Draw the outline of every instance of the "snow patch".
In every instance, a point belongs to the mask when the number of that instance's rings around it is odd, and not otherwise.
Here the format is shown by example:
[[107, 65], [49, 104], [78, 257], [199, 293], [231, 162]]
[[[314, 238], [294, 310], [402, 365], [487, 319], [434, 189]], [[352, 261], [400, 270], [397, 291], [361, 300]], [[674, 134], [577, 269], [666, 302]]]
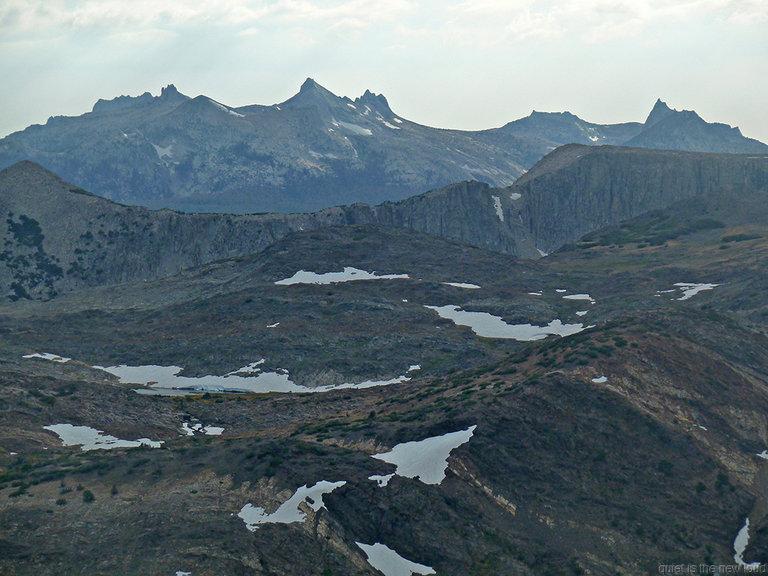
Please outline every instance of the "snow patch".
[[512, 339], [520, 341], [533, 341], [542, 339], [550, 335], [568, 336], [582, 331], [592, 326], [585, 326], [581, 323], [573, 324], [563, 324], [559, 319], [555, 319], [545, 326], [536, 326], [528, 324], [509, 325], [502, 318], [483, 312], [467, 312], [454, 305], [445, 306], [424, 306], [427, 308], [436, 311], [440, 317], [452, 320], [455, 324], [469, 327], [479, 336], [489, 338]]
[[759, 562], [746, 563], [743, 559], [743, 555], [749, 542], [749, 518], [746, 518], [745, 525], [741, 528], [734, 541], [734, 562], [746, 571], [757, 570], [760, 566]]
[[246, 116], [245, 115], [238, 113], [224, 105], [210, 98], [207, 98], [209, 102], [213, 104], [216, 108], [229, 114], [233, 116], [242, 118]]
[[481, 286], [474, 284], [470, 283], [452, 282], [442, 282], [442, 284], [458, 288], [469, 289], [480, 289]]
[[389, 481], [396, 475], [392, 473], [387, 475], [373, 475], [368, 477], [368, 479], [377, 482], [379, 487], [384, 487], [388, 485]]
[[498, 218], [502, 222], [504, 222], [504, 215], [501, 203], [500, 197], [493, 195], [492, 197], [494, 209]]
[[393, 121], [399, 124], [401, 124], [404, 122], [400, 119], [395, 117], [394, 116]]
[[134, 448], [144, 445], [153, 448], [159, 448], [163, 443], [163, 441], [156, 441], [145, 438], [141, 438], [135, 441], [119, 439], [113, 436], [105, 434], [101, 431], [87, 426], [75, 426], [70, 424], [63, 423], [52, 425], [42, 427], [51, 431], [58, 435], [64, 446], [73, 446], [80, 445], [82, 451], [87, 451], [99, 449]]
[[370, 545], [356, 542], [357, 546], [365, 553], [369, 564], [386, 576], [412, 576], [413, 574], [424, 575], [437, 574], [431, 567], [413, 562], [404, 558], [388, 547], [384, 544], [376, 543]]
[[184, 431], [187, 436], [194, 436], [196, 432], [211, 436], [218, 436], [222, 434], [224, 430], [224, 427], [210, 426], [203, 426], [202, 424], [198, 423], [191, 425], [185, 421], [182, 425], [182, 431]]
[[380, 121], [387, 127], [394, 130], [400, 130], [401, 128], [390, 123], [382, 118], [379, 118]]
[[408, 478], [415, 478], [426, 484], [440, 484], [445, 477], [445, 471], [448, 465], [447, 459], [452, 451], [470, 440], [477, 426], [473, 425], [466, 429], [420, 440], [398, 444], [388, 452], [375, 454], [371, 457], [396, 465], [395, 475]]
[[292, 277], [274, 282], [278, 285], [309, 284], [328, 284], [352, 281], [363, 280], [400, 279], [407, 279], [410, 277], [406, 274], [394, 274], [378, 276], [375, 272], [369, 272], [352, 267], [345, 267], [342, 272], [333, 272], [318, 274], [314, 272], [302, 270], [298, 271]]
[[563, 296], [563, 299], [574, 300], [578, 300], [589, 301], [592, 305], [596, 301], [588, 294], [573, 294], [571, 295], [567, 295]]
[[514, 201], [521, 199], [522, 195], [519, 193], [515, 192], [510, 194], [510, 199]]
[[64, 363], [69, 362], [71, 358], [64, 357], [49, 353], [31, 353], [33, 354], [24, 355], [23, 358], [28, 359], [37, 358], [54, 362], [60, 363]]
[[545, 257], [549, 255], [550, 254], [542, 250], [537, 248], [537, 251], [541, 257]]
[[277, 322], [266, 326], [266, 328], [277, 328], [275, 327], [279, 326], [280, 322]]
[[152, 144], [159, 158], [161, 159], [165, 157], [172, 157], [172, 150], [173, 144], [170, 144], [166, 147], [161, 147], [157, 145]]
[[339, 121], [338, 125], [347, 130], [353, 135], [364, 136], [372, 136], [372, 132], [371, 130], [355, 124]]
[[324, 507], [323, 496], [346, 484], [346, 481], [331, 482], [321, 481], [310, 487], [304, 485], [300, 488], [272, 514], [266, 514], [264, 509], [248, 503], [241, 509], [238, 515], [245, 523], [248, 530], [255, 531], [261, 524], [274, 523], [288, 524], [298, 522], [305, 522], [307, 514], [303, 508], [307, 507], [316, 512]]
[[579, 311], [575, 312], [576, 315], [582, 317], [580, 316], [585, 316], [588, 312], [588, 310], [583, 310], [585, 311]]
[[592, 382], [594, 383], [601, 384], [607, 382], [607, 377], [605, 376], [602, 376], [598, 377], [592, 378]]
[[404, 375], [386, 380], [369, 380], [358, 383], [347, 383], [314, 387], [298, 385], [291, 381], [287, 370], [279, 369], [274, 372], [262, 372], [258, 366], [265, 360], [261, 360], [222, 376], [210, 375], [196, 377], [178, 376], [183, 368], [176, 366], [159, 366], [155, 365], [137, 366], [122, 365], [109, 367], [94, 366], [95, 369], [100, 369], [118, 377], [121, 383], [149, 386], [149, 388], [137, 389], [136, 392], [147, 395], [183, 395], [207, 393], [268, 393], [272, 392], [283, 393], [320, 393], [340, 389], [364, 389], [372, 387], [383, 386], [410, 381], [410, 377]]
[[680, 282], [673, 284], [683, 291], [683, 295], [676, 300], [682, 301], [686, 300], [703, 291], [711, 290], [715, 287], [719, 286], [719, 284], [703, 283], [689, 283]]

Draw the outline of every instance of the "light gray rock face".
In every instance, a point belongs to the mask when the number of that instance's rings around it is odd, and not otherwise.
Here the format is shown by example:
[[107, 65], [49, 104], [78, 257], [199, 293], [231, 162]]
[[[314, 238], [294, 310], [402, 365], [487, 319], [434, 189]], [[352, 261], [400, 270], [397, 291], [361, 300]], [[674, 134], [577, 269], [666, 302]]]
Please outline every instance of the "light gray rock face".
[[741, 187], [752, 190], [768, 190], [768, 154], [752, 155], [705, 154], [612, 147], [591, 147], [573, 145], [563, 147], [544, 159], [511, 188], [522, 196], [522, 204], [518, 214], [541, 248], [549, 252], [577, 239], [592, 231], [695, 196], [712, 194], [722, 190], [737, 190]]

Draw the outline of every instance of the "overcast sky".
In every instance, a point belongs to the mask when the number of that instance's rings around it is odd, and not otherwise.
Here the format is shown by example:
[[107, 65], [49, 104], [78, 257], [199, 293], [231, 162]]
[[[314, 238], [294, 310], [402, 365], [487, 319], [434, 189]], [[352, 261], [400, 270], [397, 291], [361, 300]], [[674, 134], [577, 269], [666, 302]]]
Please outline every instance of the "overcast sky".
[[415, 122], [445, 128], [477, 129], [495, 127], [537, 111], [570, 111], [586, 120], [602, 123], [644, 120], [657, 97], [678, 109], [694, 109], [705, 119], [739, 126], [745, 135], [768, 141], [768, 0], [424, 0], [0, 0], [0, 136], [46, 120], [50, 115], [78, 115], [91, 110], [96, 99], [150, 92], [156, 95], [169, 82], [189, 96], [204, 94], [231, 106], [278, 103], [293, 95], [308, 76], [338, 95], [354, 98], [368, 89], [385, 95], [396, 113]]

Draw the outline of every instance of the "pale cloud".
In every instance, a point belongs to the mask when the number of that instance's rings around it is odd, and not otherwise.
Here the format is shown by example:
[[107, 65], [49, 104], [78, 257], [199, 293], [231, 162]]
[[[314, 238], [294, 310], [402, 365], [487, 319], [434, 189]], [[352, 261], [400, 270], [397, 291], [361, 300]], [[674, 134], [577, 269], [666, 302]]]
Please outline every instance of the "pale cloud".
[[214, 3], [207, 0], [5, 0], [0, 6], [0, 30], [15, 33], [43, 32], [52, 28], [67, 28], [76, 29], [89, 28], [112, 29], [130, 26], [147, 27], [174, 27], [200, 23], [212, 25], [231, 25], [248, 27], [267, 21], [299, 25], [311, 25], [324, 22], [334, 25], [341, 23], [342, 27], [358, 29], [368, 27], [379, 22], [390, 22], [416, 8], [416, 3], [406, 0], [393, 0], [385, 4], [374, 0], [343, 0], [334, 2], [305, 0], [279, 0], [272, 2], [245, 0], [222, 0]]
[[466, 0], [449, 7], [450, 21], [438, 28], [446, 34], [457, 34], [462, 37], [461, 31], [483, 30], [478, 41], [496, 45], [533, 38], [579, 37], [587, 43], [597, 43], [638, 36], [647, 30], [659, 25], [679, 24], [683, 25], [697, 19], [714, 19], [734, 25], [753, 25], [768, 19], [768, 0], [564, 0], [556, 3], [538, 0]]

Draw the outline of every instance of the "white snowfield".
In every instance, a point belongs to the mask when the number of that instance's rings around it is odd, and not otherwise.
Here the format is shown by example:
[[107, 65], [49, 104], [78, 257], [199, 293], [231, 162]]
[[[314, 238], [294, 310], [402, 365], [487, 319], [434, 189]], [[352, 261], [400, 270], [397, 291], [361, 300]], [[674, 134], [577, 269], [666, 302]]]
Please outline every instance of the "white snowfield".
[[144, 437], [134, 441], [130, 440], [122, 440], [98, 430], [87, 426], [77, 426], [65, 423], [51, 425], [45, 426], [43, 428], [51, 431], [58, 435], [64, 446], [75, 446], [80, 445], [82, 451], [87, 451], [99, 449], [135, 448], [143, 445], [152, 448], [159, 448], [163, 443], [163, 441], [155, 441]]
[[743, 555], [749, 542], [749, 518], [746, 518], [744, 526], [740, 530], [735, 539], [734, 544], [734, 562], [746, 572], [755, 571], [760, 568], [760, 562], [756, 562], [748, 563], [743, 560]]
[[69, 362], [71, 358], [64, 357], [49, 353], [33, 353], [22, 356], [24, 357], [22, 358], [29, 359], [37, 358], [41, 359], [60, 363], [64, 363]]
[[479, 336], [488, 338], [511, 339], [522, 341], [533, 341], [545, 338], [549, 335], [569, 336], [590, 327], [580, 323], [574, 324], [563, 324], [559, 319], [555, 319], [545, 326], [536, 326], [529, 324], [521, 324], [513, 325], [505, 323], [502, 318], [483, 312], [470, 312], [461, 310], [458, 306], [452, 305], [424, 307], [436, 311], [440, 317], [452, 320], [455, 324], [469, 327]]
[[680, 282], [673, 284], [683, 291], [683, 295], [676, 300], [682, 301], [686, 300], [694, 296], [703, 291], [711, 290], [715, 287], [719, 286], [719, 284], [705, 283], [691, 283]]
[[504, 214], [502, 206], [500, 197], [493, 195], [492, 197], [494, 210], [498, 218], [501, 222], [504, 222]]
[[200, 423], [191, 424], [185, 421], [182, 425], [182, 431], [188, 436], [193, 436], [197, 433], [212, 436], [218, 436], [222, 434], [224, 430], [224, 427], [210, 426], [204, 426]]
[[594, 305], [595, 301], [589, 294], [584, 293], [580, 294], [575, 294], [567, 295], [563, 296], [563, 299], [574, 300], [580, 300], [591, 302], [589, 303]]
[[377, 275], [376, 272], [369, 272], [352, 267], [346, 267], [340, 272], [332, 272], [319, 274], [311, 271], [300, 270], [291, 277], [274, 282], [278, 285], [311, 284], [328, 284], [353, 281], [368, 280], [407, 279], [410, 277], [406, 274], [401, 274]]
[[346, 484], [346, 481], [331, 482], [327, 481], [321, 481], [310, 487], [302, 486], [273, 513], [267, 514], [263, 508], [247, 503], [240, 511], [238, 515], [245, 523], [248, 530], [255, 531], [261, 524], [274, 523], [290, 524], [296, 522], [302, 522], [306, 521], [307, 513], [302, 508], [307, 507], [316, 512], [324, 507], [323, 496]]
[[442, 282], [442, 284], [458, 288], [469, 289], [479, 289], [482, 287], [474, 283], [452, 282]]
[[[301, 386], [291, 381], [287, 371], [263, 372], [256, 366], [263, 361], [259, 361], [222, 376], [210, 375], [195, 377], [178, 376], [183, 368], [176, 366], [159, 366], [155, 365], [137, 366], [118, 365], [109, 367], [93, 366], [96, 368], [117, 376], [121, 383], [150, 386], [136, 391], [143, 394], [178, 395], [201, 393], [245, 392], [258, 393], [319, 393], [342, 389], [363, 389], [411, 381], [411, 377], [404, 375], [384, 380], [370, 380], [357, 383], [347, 383], [314, 387]], [[412, 366], [407, 372], [417, 370]]]
[[[372, 457], [395, 465], [397, 470], [393, 474], [403, 477], [417, 479], [426, 484], [439, 484], [443, 481], [448, 464], [447, 459], [452, 451], [470, 440], [477, 426], [473, 425], [466, 429], [422, 440], [403, 443], [394, 446], [390, 451], [373, 455]], [[389, 482], [389, 478], [378, 476], [368, 478], [378, 482], [380, 486], [384, 486]]]
[[366, 555], [369, 564], [386, 576], [412, 576], [413, 574], [424, 575], [437, 574], [431, 567], [413, 562], [404, 558], [384, 544], [376, 543], [370, 545], [356, 542], [357, 546], [361, 548]]

